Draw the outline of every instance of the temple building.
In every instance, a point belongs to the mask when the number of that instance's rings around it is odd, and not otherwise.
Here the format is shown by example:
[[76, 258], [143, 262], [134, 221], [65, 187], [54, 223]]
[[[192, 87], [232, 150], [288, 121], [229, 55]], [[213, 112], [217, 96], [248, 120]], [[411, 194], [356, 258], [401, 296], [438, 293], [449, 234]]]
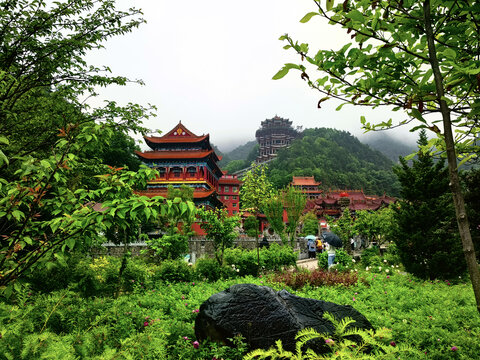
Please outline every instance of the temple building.
[[222, 173], [217, 163], [220, 159], [212, 148], [208, 135], [197, 136], [186, 128], [180, 121], [173, 129], [163, 136], [144, 136], [146, 143], [152, 150], [143, 152], [136, 151], [137, 155], [144, 164], [159, 171], [159, 176], [147, 184], [147, 189], [137, 192], [148, 197], [159, 196], [167, 197], [167, 187], [171, 184], [174, 188], [183, 185], [191, 186], [194, 190], [193, 194], [195, 205], [209, 208], [222, 207], [222, 203], [217, 197], [217, 191]]
[[276, 155], [278, 149], [289, 146], [293, 140], [299, 136], [299, 132], [292, 127], [292, 121], [276, 116], [274, 118], [265, 120], [261, 122], [261, 128], [256, 131], [256, 138], [259, 144], [259, 154], [256, 161], [260, 163], [273, 159]]
[[291, 186], [300, 191], [306, 196], [307, 200], [312, 200], [317, 199], [322, 195], [322, 191], [319, 187], [321, 183], [320, 182], [316, 182], [313, 176], [309, 177], [299, 177], [293, 176], [293, 179], [291, 183]]
[[357, 210], [370, 210], [375, 211], [396, 201], [396, 198], [387, 196], [385, 194], [381, 196], [371, 195], [365, 195], [362, 190], [330, 190], [322, 194], [322, 196], [314, 200], [307, 200], [306, 211], [314, 211], [320, 219], [326, 215], [337, 218], [340, 217], [344, 209], [348, 207], [353, 216]]
[[238, 179], [237, 175], [231, 175], [224, 172], [222, 176], [219, 181], [218, 192], [218, 196], [219, 200], [223, 203], [230, 217], [239, 213], [239, 193], [242, 182]]

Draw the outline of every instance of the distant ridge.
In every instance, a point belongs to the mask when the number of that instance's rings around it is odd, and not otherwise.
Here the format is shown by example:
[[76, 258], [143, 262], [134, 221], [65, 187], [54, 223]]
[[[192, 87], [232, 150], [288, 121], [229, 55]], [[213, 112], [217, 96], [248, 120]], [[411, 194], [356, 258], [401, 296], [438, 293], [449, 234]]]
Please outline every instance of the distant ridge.
[[[280, 150], [277, 159], [268, 164], [270, 180], [278, 187], [283, 187], [289, 184], [293, 176], [314, 176], [316, 180], [322, 182], [322, 186], [326, 191], [330, 188], [342, 189], [346, 188], [363, 190], [367, 193], [381, 195], [385, 193], [394, 196], [398, 195], [399, 189], [399, 184], [392, 170], [392, 166], [398, 161], [398, 156], [410, 154], [416, 149], [389, 137], [383, 136], [384, 142], [373, 138], [372, 144], [367, 144], [345, 131], [327, 128], [304, 129], [301, 137], [293, 142], [289, 148]], [[258, 150], [258, 145], [256, 141], [250, 141], [225, 154], [220, 165], [222, 169], [231, 173], [248, 167], [255, 158]]]

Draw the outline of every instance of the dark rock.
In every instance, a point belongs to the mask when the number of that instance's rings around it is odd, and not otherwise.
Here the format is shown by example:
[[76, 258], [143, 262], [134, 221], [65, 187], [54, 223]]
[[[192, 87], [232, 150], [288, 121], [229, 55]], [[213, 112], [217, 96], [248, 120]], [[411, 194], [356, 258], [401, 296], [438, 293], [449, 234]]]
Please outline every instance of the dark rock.
[[[332, 323], [322, 317], [325, 312], [331, 313], [337, 320], [349, 317], [355, 320], [354, 327], [364, 329], [374, 329], [369, 321], [361, 314], [349, 305], [339, 305], [335, 303], [295, 296], [284, 290], [277, 292], [268, 287], [251, 284], [237, 284], [224, 291], [213, 295], [201, 305], [200, 310], [195, 322], [195, 334], [198, 340], [208, 339], [225, 344], [230, 344], [229, 339], [241, 333], [250, 349], [260, 348], [267, 349], [274, 345], [276, 340], [281, 339], [285, 350], [295, 351], [295, 337], [298, 331], [305, 328], [313, 328], [320, 333], [332, 333], [334, 328]], [[319, 340], [308, 345], [318, 352], [324, 352], [325, 344]]]

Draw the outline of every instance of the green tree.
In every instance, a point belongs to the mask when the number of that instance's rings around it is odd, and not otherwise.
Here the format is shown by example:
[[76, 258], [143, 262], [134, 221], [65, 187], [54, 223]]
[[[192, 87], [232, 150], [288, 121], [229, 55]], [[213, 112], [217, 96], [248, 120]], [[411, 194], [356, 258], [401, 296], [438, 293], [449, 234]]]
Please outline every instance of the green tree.
[[[0, 254], [0, 288], [8, 295], [25, 274], [39, 266], [47, 266], [54, 261], [62, 262], [69, 251], [79, 248], [86, 249], [104, 233], [122, 231], [126, 240], [131, 234], [130, 230], [160, 214], [168, 214], [171, 206], [160, 198], [149, 199], [135, 195], [132, 188], [136, 185], [141, 187], [156, 175], [154, 171], [144, 168], [135, 173], [87, 161], [88, 155], [129, 130], [144, 131], [140, 120], [151, 115], [150, 110], [135, 104], [120, 106], [113, 102], [107, 102], [103, 108], [90, 109], [81, 99], [95, 95], [95, 87], [113, 84], [124, 85], [129, 81], [125, 77], [109, 76], [110, 69], [91, 66], [82, 58], [87, 51], [100, 48], [106, 39], [129, 32], [143, 22], [139, 10], [119, 11], [115, 9], [115, 1], [73, 0], [48, 4], [40, 0], [10, 0], [2, 3], [0, 14], [0, 119], [1, 146], [0, 163], [0, 235], [2, 239]], [[91, 187], [85, 185], [86, 176], [81, 175], [86, 166], [90, 169]]]
[[367, 241], [367, 245], [373, 242], [375, 242], [380, 245], [392, 239], [392, 231], [395, 226], [395, 220], [393, 214], [393, 209], [396, 205], [395, 204], [388, 207], [382, 208], [376, 211], [361, 210], [356, 212], [355, 219], [352, 230], [352, 235], [359, 235]]
[[70, 138], [69, 131], [57, 143], [51, 156], [41, 160], [30, 157], [21, 160], [20, 169], [15, 172], [13, 181], [10, 175], [8, 180], [0, 175], [0, 228], [2, 239], [0, 254], [0, 287], [7, 295], [13, 290], [10, 286], [28, 272], [34, 271], [36, 267], [45, 266], [52, 261], [62, 261], [71, 249], [87, 249], [96, 241], [101, 241], [101, 234], [113, 229], [124, 232], [154, 218], [159, 214], [168, 214], [171, 206], [160, 198], [148, 198], [135, 195], [134, 186], [143, 184], [155, 177], [156, 172], [145, 167], [136, 172], [125, 171], [104, 166], [104, 174], [96, 176], [100, 184], [93, 190], [83, 188], [73, 189], [69, 187], [69, 180], [77, 165], [76, 151], [87, 146], [95, 146], [92, 135], [102, 125], [94, 125], [83, 129]]
[[269, 200], [263, 203], [262, 207], [262, 211], [266, 216], [271, 228], [279, 235], [281, 239], [283, 244], [286, 244], [287, 240], [285, 232], [285, 224], [283, 220], [284, 207], [284, 203], [282, 195], [275, 191]]
[[353, 224], [354, 222], [348, 207], [346, 207], [343, 212], [339, 219], [333, 224], [335, 234], [339, 236], [342, 240], [344, 249], [350, 254], [352, 254], [352, 250], [350, 242], [350, 238], [352, 237], [353, 233]]
[[[401, 195], [402, 199], [397, 207], [394, 207], [394, 215], [397, 225], [393, 234], [394, 241], [397, 246], [400, 257], [407, 271], [422, 278], [450, 278], [463, 273], [466, 269], [455, 224], [455, 212], [449, 196], [448, 173], [443, 161], [436, 162], [428, 153], [423, 153], [419, 150], [417, 159], [413, 159], [410, 167], [404, 158], [400, 158], [401, 164], [394, 169], [402, 185]], [[418, 142], [420, 149], [428, 143], [425, 131], [421, 131]]]
[[[248, 171], [242, 180], [243, 184], [240, 190], [240, 198], [242, 209], [250, 212], [255, 216], [257, 216], [261, 210], [264, 203], [270, 199], [274, 193], [274, 189], [267, 177], [265, 167], [254, 163], [252, 163], [252, 168]], [[256, 232], [255, 236], [256, 240], [257, 256], [257, 261], [258, 269], [260, 266], [259, 244], [258, 237], [258, 227], [256, 227]]]
[[128, 129], [145, 130], [139, 126], [139, 119], [148, 117], [149, 111], [136, 104], [121, 106], [109, 100], [103, 108], [88, 109], [82, 99], [95, 95], [95, 86], [106, 86], [110, 84], [125, 85], [130, 80], [121, 76], [110, 76], [110, 68], [90, 66], [83, 57], [87, 51], [102, 48], [106, 39], [130, 32], [144, 22], [140, 10], [132, 8], [126, 11], [117, 11], [114, 0], [99, 1], [93, 0], [72, 0], [47, 4], [40, 0], [9, 0], [4, 2], [0, 14], [0, 41], [2, 48], [0, 55], [0, 81], [4, 84], [0, 92], [0, 131], [10, 142], [7, 150], [15, 163], [14, 157], [40, 153], [43, 157], [52, 147], [58, 138], [58, 129], [65, 129], [73, 124], [77, 126], [95, 121], [115, 125], [117, 131], [124, 131]]
[[258, 220], [256, 216], [250, 215], [244, 220], [243, 227], [246, 233], [249, 237], [253, 237], [258, 236], [259, 221]]
[[317, 216], [315, 212], [311, 211], [307, 213], [301, 218], [301, 222], [303, 222], [302, 234], [303, 236], [310, 235], [318, 235], [319, 226]]
[[146, 229], [150, 229], [154, 228], [162, 232], [162, 236], [149, 239], [146, 242], [160, 260], [173, 259], [177, 259], [188, 253], [188, 240], [194, 233], [192, 226], [196, 220], [197, 210], [193, 202], [193, 188], [183, 185], [179, 188], [175, 188], [169, 184], [167, 191], [166, 203], [170, 211], [159, 214], [152, 224], [146, 224]]
[[[316, 15], [326, 19], [329, 23], [344, 29], [355, 42], [343, 45], [339, 50], [321, 50], [310, 56], [308, 44], [300, 44], [287, 35], [280, 37], [289, 43], [284, 47], [294, 49], [306, 64], [286, 64], [273, 78], [278, 79], [286, 75], [290, 69], [299, 70], [302, 78], [313, 88], [324, 94], [318, 103], [318, 107], [326, 100], [334, 98], [346, 103], [371, 107], [388, 106], [396, 110], [403, 109], [408, 117], [397, 125], [407, 124], [416, 121], [412, 131], [421, 128], [430, 129], [436, 136], [429, 142], [439, 151], [444, 152], [447, 159], [449, 180], [461, 241], [475, 296], [477, 308], [480, 312], [480, 274], [471, 235], [458, 173], [457, 158], [469, 159], [478, 152], [478, 145], [474, 141], [479, 131], [478, 122], [480, 100], [478, 94], [480, 71], [476, 49], [480, 39], [480, 14], [477, 3], [468, 1], [416, 0], [384, 0], [378, 1], [354, 0], [335, 3], [331, 0], [315, 1], [318, 10], [308, 13], [300, 22], [306, 22]], [[373, 125], [362, 116], [362, 124], [368, 130], [390, 127], [394, 126], [392, 119]], [[315, 79], [310, 74], [309, 64], [322, 73], [322, 77]], [[453, 128], [459, 136], [454, 138]]]
[[233, 247], [234, 240], [238, 237], [238, 233], [236, 231], [240, 224], [240, 216], [228, 216], [228, 211], [221, 209], [215, 209], [211, 210], [199, 209], [199, 217], [202, 222], [200, 225], [202, 229], [206, 232], [206, 238], [213, 241], [215, 256], [220, 266], [223, 264], [223, 259], [225, 248]]
[[288, 220], [287, 228], [287, 232], [290, 238], [290, 244], [293, 248], [295, 239], [296, 231], [302, 214], [305, 208], [306, 202], [306, 198], [304, 194], [299, 190], [295, 189], [292, 185], [283, 191], [283, 195], [284, 205], [286, 209]]

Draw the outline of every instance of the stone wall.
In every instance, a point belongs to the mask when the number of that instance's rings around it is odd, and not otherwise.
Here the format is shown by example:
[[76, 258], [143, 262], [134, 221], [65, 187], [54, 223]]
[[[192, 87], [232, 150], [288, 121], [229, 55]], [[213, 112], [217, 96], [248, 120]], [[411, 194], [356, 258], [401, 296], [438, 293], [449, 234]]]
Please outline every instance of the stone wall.
[[[189, 247], [190, 261], [193, 263], [199, 258], [207, 256], [209, 257], [213, 257], [214, 253], [213, 241], [200, 237], [194, 237], [189, 240]], [[112, 243], [104, 243], [101, 249], [94, 249], [93, 254], [97, 256], [102, 255], [123, 256], [125, 249], [124, 245], [116, 245]], [[256, 249], [256, 243], [255, 238], [240, 236], [234, 243], [234, 247], [240, 247], [246, 249]], [[302, 238], [298, 238], [296, 242], [294, 250], [299, 250], [299, 260], [308, 258], [306, 241]], [[141, 255], [142, 251], [147, 250], [147, 246], [145, 242], [130, 243], [127, 248], [132, 254], [134, 256]], [[279, 238], [269, 237], [268, 240], [270, 244], [275, 243], [281, 244], [281, 240]]]

